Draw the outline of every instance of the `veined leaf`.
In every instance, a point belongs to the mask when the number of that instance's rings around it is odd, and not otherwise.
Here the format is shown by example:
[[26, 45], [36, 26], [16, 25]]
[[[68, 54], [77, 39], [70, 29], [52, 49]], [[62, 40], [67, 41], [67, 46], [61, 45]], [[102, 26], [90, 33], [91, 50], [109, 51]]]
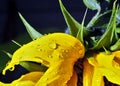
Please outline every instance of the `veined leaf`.
[[[83, 42], [82, 39], [83, 39], [83, 35], [84, 35], [84, 36], [88, 34], [89, 31], [83, 26], [76, 21], [70, 14], [66, 9], [63, 4], [61, 0], [59, 0], [60, 6], [65, 20], [70, 31], [70, 34], [75, 37], [77, 36], [78, 32], [79, 31], [81, 32], [78, 33], [82, 33], [84, 34], [81, 36], [79, 36], [80, 41]], [[85, 28], [82, 30], [80, 29]]]
[[42, 34], [35, 30], [25, 19], [20, 13], [18, 13], [20, 17], [20, 18], [25, 26], [29, 34], [33, 40], [37, 38], [42, 36]]
[[83, 0], [84, 4], [88, 7], [87, 8], [94, 10], [100, 10], [100, 6], [98, 2], [95, 0]]
[[99, 49], [103, 47], [104, 46], [106, 48], [108, 48], [115, 38], [116, 39], [117, 39], [115, 30], [116, 28], [116, 15], [117, 13], [116, 2], [114, 2], [113, 9], [112, 8], [112, 13], [109, 23], [107, 27], [107, 30], [106, 31], [96, 43], [93, 47], [93, 48], [90, 49]]

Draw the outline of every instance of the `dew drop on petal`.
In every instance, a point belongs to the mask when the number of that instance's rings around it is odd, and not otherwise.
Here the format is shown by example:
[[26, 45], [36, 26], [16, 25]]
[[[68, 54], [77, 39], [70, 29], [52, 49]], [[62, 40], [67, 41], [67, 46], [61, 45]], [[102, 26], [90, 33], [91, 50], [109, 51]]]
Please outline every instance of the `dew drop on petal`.
[[37, 49], [38, 51], [42, 51], [42, 49]]
[[52, 49], [56, 49], [57, 48], [57, 44], [56, 43], [52, 43], [48, 46]]
[[82, 54], [84, 52], [81, 50], [79, 50], [79, 54]]
[[51, 58], [54, 57], [50, 55], [47, 57]]
[[66, 54], [68, 51], [69, 50], [65, 50]]

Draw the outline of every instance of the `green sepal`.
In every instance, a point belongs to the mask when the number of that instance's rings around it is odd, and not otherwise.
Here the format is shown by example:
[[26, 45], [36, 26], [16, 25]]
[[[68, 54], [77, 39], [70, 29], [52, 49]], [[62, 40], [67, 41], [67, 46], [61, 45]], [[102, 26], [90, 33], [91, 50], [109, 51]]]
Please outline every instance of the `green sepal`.
[[[84, 36], [88, 34], [89, 31], [87, 29], [74, 19], [66, 9], [63, 4], [61, 0], [59, 0], [60, 7], [65, 20], [69, 29], [70, 33], [72, 36], [77, 37], [78, 32], [79, 33], [80, 33], [84, 34], [78, 37], [80, 38], [77, 38], [81, 40], [79, 41], [82, 41]], [[84, 28], [83, 29], [83, 30], [80, 29]]]
[[117, 23], [120, 23], [120, 8], [119, 8], [116, 16], [117, 19]]
[[[108, 17], [112, 12], [111, 10], [107, 10], [107, 11], [103, 13], [98, 15], [97, 19], [95, 21], [92, 26], [93, 28], [93, 26], [96, 27], [106, 28], [108, 24], [108, 21], [105, 20], [107, 16]], [[88, 27], [90, 27], [89, 25]]]
[[83, 0], [83, 1], [87, 8], [94, 10], [100, 10], [101, 8], [99, 4], [96, 0]]
[[14, 40], [11, 41], [20, 47], [23, 46], [21, 44]]
[[110, 49], [111, 51], [120, 50], [120, 38], [115, 44], [110, 47]]
[[34, 71], [39, 71], [44, 72], [49, 68], [41, 64], [30, 62], [20, 62], [20, 65], [24, 67], [26, 69], [31, 72]]
[[85, 19], [88, 9], [86, 9], [82, 22], [80, 29], [78, 31], [76, 38], [78, 38], [82, 43], [86, 42], [82, 39], [86, 36], [87, 36], [90, 31], [89, 31], [84, 27]]
[[90, 21], [87, 25], [86, 28], [89, 29], [94, 26], [94, 25], [97, 20], [101, 10], [101, 8], [99, 4], [96, 0], [83, 0], [83, 1], [87, 8], [94, 10], [97, 10], [97, 13], [95, 15]]
[[120, 34], [120, 27], [117, 27], [116, 30], [117, 33]]
[[25, 19], [20, 13], [18, 13], [20, 17], [20, 18], [25, 26], [30, 36], [33, 40], [37, 38], [42, 36], [42, 34], [35, 30]]
[[96, 42], [92, 48], [89, 48], [93, 50], [94, 49], [98, 49], [103, 48], [104, 45], [105, 48], [109, 48], [110, 46], [113, 42], [114, 41], [116, 41], [118, 39], [117, 34], [115, 30], [116, 30], [116, 16], [117, 12], [116, 3], [115, 1], [114, 3], [112, 11], [112, 14], [108, 25], [105, 33], [101, 36], [99, 40], [96, 40]]

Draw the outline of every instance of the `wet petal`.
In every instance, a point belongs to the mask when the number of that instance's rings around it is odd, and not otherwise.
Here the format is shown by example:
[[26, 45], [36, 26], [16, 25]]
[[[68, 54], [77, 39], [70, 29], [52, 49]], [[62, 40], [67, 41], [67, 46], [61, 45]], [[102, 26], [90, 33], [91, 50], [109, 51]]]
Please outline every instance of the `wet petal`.
[[13, 81], [14, 82], [8, 83], [4, 83], [0, 82], [0, 86], [35, 86], [35, 85], [40, 78], [42, 77], [43, 73], [44, 72], [33, 72], [23, 75], [18, 79]]
[[47, 85], [51, 86], [55, 86], [57, 83], [57, 86], [59, 85], [66, 86], [68, 81], [69, 81], [73, 74], [73, 68], [74, 64], [79, 58], [83, 58], [85, 51], [83, 44], [76, 38], [70, 35], [63, 33], [52, 33], [54, 34], [49, 34], [35, 40], [23, 46], [14, 53], [11, 61], [7, 67], [3, 70], [4, 75], [5, 73], [5, 71], [10, 68], [14, 66], [15, 65], [19, 64], [19, 62], [24, 61], [31, 61], [41, 63], [49, 67], [47, 71], [44, 74], [39, 81], [36, 86], [47, 86]]
[[[118, 58], [118, 60], [120, 56], [118, 55], [120, 54], [117, 50], [117, 52], [114, 52], [110, 54], [102, 53], [96, 54], [96, 56], [94, 57], [88, 58], [89, 63], [95, 67], [93, 68], [96, 69], [96, 73], [101, 75], [99, 77], [105, 76], [108, 80], [109, 81], [116, 84], [120, 85], [120, 72], [119, 74], [120, 68], [120, 64], [119, 66], [120, 62], [119, 60], [117, 61], [115, 61], [115, 58]], [[95, 77], [97, 76], [93, 76], [93, 78]], [[94, 71], [95, 74], [95, 70]]]
[[78, 77], [76, 71], [74, 71], [72, 76], [68, 82], [67, 81], [67, 86], [77, 86]]
[[91, 64], [89, 64], [87, 60], [84, 61], [84, 65], [83, 78], [83, 86], [104, 86], [103, 77], [102, 76], [98, 71], [98, 70], [94, 68]]

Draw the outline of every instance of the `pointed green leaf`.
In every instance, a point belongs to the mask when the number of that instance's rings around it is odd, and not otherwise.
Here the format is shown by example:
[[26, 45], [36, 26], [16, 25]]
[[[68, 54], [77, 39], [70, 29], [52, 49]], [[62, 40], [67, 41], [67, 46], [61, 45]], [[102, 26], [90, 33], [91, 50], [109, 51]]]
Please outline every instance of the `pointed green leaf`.
[[18, 13], [21, 19], [27, 30], [29, 34], [33, 40], [37, 38], [42, 36], [42, 34], [35, 30], [24, 18], [20, 13]]
[[109, 4], [111, 0], [104, 0], [107, 1]]
[[115, 44], [110, 47], [111, 52], [112, 51], [119, 50], [120, 48], [120, 38]]
[[116, 30], [116, 32], [120, 34], [120, 27], [117, 27]]
[[87, 25], [86, 28], [89, 29], [94, 26], [94, 25], [97, 20], [101, 10], [101, 8], [99, 4], [96, 0], [83, 0], [83, 1], [87, 8], [94, 10], [97, 10], [97, 12], [95, 16], [93, 17]]
[[117, 18], [117, 22], [120, 23], [120, 8], [119, 8], [116, 16]]
[[49, 68], [45, 66], [44, 65], [31, 62], [20, 62], [20, 65], [27, 69], [27, 70], [31, 72], [34, 71], [39, 71], [44, 72]]
[[11, 41], [20, 47], [22, 46], [22, 45], [14, 40]]
[[[87, 34], [88, 32], [86, 33], [86, 30], [85, 29], [87, 29], [84, 27], [85, 18], [88, 10], [87, 8], [83, 18], [82, 24], [81, 27], [80, 27], [81, 29], [79, 29], [76, 38], [78, 38], [81, 42], [84, 43], [83, 38], [84, 38], [84, 33]], [[85, 31], [85, 32], [84, 32]]]
[[12, 54], [11, 54], [8, 52], [3, 50], [4, 53], [10, 58], [12, 58]]
[[65, 20], [70, 31], [70, 34], [76, 37], [77, 34], [79, 29], [81, 26], [70, 14], [66, 9], [63, 4], [61, 0], [59, 0], [60, 5], [61, 9], [62, 12]]
[[99, 17], [100, 11], [98, 11], [94, 17], [90, 20], [86, 27], [88, 29], [89, 29], [94, 26], [97, 21]]
[[[65, 20], [70, 31], [70, 34], [75, 37], [77, 36], [79, 30], [79, 34], [80, 33], [84, 34], [78, 37], [80, 38], [77, 39], [80, 39], [81, 42], [83, 38], [83, 35], [84, 35], [84, 36], [88, 34], [89, 31], [75, 20], [66, 9], [63, 4], [61, 0], [59, 0], [60, 6]], [[80, 29], [85, 28], [82, 30]]]
[[100, 10], [100, 6], [96, 0], [83, 0], [84, 4], [88, 7], [87, 8], [94, 10]]
[[110, 47], [110, 45], [113, 41], [113, 40], [117, 39], [115, 30], [116, 28], [116, 14], [117, 12], [116, 3], [114, 3], [112, 11], [112, 13], [109, 23], [107, 27], [107, 30], [106, 31], [96, 43], [93, 47], [93, 48], [90, 49], [99, 49], [103, 47], [104, 46], [106, 48]]
[[105, 29], [106, 25], [107, 23], [108, 25], [108, 21], [105, 21], [106, 17], [110, 17], [108, 16], [113, 12], [110, 10], [107, 11], [101, 14], [99, 14], [95, 22], [92, 26], [93, 28], [93, 26], [96, 27], [104, 27]]

